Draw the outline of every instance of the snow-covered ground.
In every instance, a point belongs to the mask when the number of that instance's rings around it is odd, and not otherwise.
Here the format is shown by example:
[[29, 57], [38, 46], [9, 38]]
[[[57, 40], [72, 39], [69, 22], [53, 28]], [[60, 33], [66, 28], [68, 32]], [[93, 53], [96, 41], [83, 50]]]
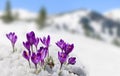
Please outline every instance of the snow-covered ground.
[[[25, 37], [27, 32], [33, 31], [37, 34], [36, 35], [40, 37], [49, 35], [51, 36], [51, 40], [50, 55], [52, 55], [57, 64], [58, 63], [59, 63], [57, 59], [57, 53], [59, 50], [59, 49], [55, 44], [55, 42], [62, 38], [63, 39], [67, 42], [72, 43], [74, 43], [75, 47], [73, 53], [70, 55], [78, 57], [77, 58], [77, 62], [75, 66], [84, 66], [85, 71], [86, 71], [88, 76], [120, 76], [120, 55], [120, 48], [117, 47], [111, 44], [88, 38], [82, 35], [68, 33], [64, 31], [53, 31], [56, 29], [49, 30], [47, 30], [52, 28], [43, 29], [45, 30], [40, 30], [36, 29], [35, 23], [31, 22], [32, 23], [22, 22], [15, 22], [11, 24], [8, 25], [3, 23], [0, 20], [0, 76], [46, 76], [47, 72], [42, 72], [41, 75], [35, 75], [33, 72], [34, 69], [29, 69], [28, 63], [27, 62], [22, 56], [22, 52], [24, 49], [22, 42], [26, 40], [26, 38]], [[13, 55], [11, 47], [10, 42], [6, 37], [6, 33], [10, 33], [8, 32], [16, 32], [17, 36], [18, 36], [18, 40], [16, 44], [16, 45], [17, 53], [16, 51]], [[57, 74], [53, 74], [53, 76], [57, 76]], [[70, 76], [66, 74], [65, 76]], [[70, 75], [73, 76], [75, 75]]]

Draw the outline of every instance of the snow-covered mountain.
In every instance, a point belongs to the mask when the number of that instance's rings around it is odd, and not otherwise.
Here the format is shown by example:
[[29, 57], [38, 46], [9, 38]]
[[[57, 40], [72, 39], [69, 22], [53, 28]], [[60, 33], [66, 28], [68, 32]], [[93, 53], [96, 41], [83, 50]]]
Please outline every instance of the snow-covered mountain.
[[120, 21], [120, 9], [113, 9], [115, 10], [111, 10], [109, 11], [104, 13], [105, 16], [111, 19], [115, 20]]
[[86, 23], [88, 23], [88, 29], [86, 30], [91, 30], [88, 32], [93, 32], [94, 36], [96, 36], [96, 35], [103, 38], [104, 39], [110, 41], [119, 36], [120, 36], [120, 31], [119, 33], [120, 27], [120, 23], [117, 21], [113, 20], [110, 18], [106, 17], [106, 16], [99, 13], [95, 11], [85, 9], [81, 9], [81, 10], [74, 11], [60, 14], [53, 16], [52, 16], [49, 18], [49, 22], [51, 22], [51, 26], [53, 26], [58, 29], [60, 30], [60, 29], [69, 31], [70, 32], [78, 33], [82, 34], [84, 33], [84, 29], [83, 28]]
[[[92, 37], [98, 37], [103, 39], [104, 40], [111, 41], [120, 36], [120, 22], [116, 20], [118, 19], [116, 18], [119, 18], [119, 14], [118, 16], [119, 10], [113, 11], [112, 10], [113, 17], [111, 17], [111, 12], [106, 12], [108, 13], [102, 14], [92, 10], [84, 9], [80, 9], [78, 10], [72, 11], [64, 13], [56, 14], [57, 15], [52, 15], [48, 16], [47, 21], [47, 25], [51, 27], [52, 27], [57, 30], [61, 30], [70, 32], [74, 33], [78, 33], [82, 35], [84, 35], [85, 29], [83, 29], [86, 24], [87, 24], [87, 31], [88, 29], [91, 35], [92, 33]], [[12, 11], [14, 15], [17, 14], [19, 18], [20, 19], [24, 20], [28, 19], [26, 20], [32, 19], [34, 20], [37, 16], [37, 14], [23, 9], [15, 9]], [[110, 17], [109, 18], [109, 13], [110, 13]], [[1, 14], [2, 16], [2, 13]]]

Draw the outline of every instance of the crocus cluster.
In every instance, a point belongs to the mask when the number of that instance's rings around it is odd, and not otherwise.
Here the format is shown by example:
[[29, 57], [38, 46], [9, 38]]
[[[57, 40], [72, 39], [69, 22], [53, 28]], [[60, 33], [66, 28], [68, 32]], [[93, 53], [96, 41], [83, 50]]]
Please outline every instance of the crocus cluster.
[[56, 43], [56, 45], [62, 50], [58, 52], [58, 58], [61, 64], [60, 69], [61, 69], [63, 64], [65, 63], [73, 65], [76, 63], [76, 57], [69, 57], [69, 54], [73, 51], [74, 45], [75, 44], [70, 44], [65, 42], [65, 41], [61, 39], [61, 40]]
[[[48, 50], [50, 42], [50, 38], [49, 34], [47, 38], [45, 37], [42, 38], [44, 39], [35, 36], [35, 33], [32, 31], [26, 34], [27, 41], [25, 42], [23, 42], [23, 44], [26, 49], [26, 50], [23, 51], [23, 57], [29, 62], [29, 66], [31, 67], [30, 62], [32, 61], [34, 64], [36, 69], [37, 69], [37, 65], [40, 64], [40, 66], [43, 66], [44, 64], [45, 59], [48, 54]], [[40, 46], [38, 49], [38, 45], [40, 42], [40, 40], [42, 44], [46, 46]], [[34, 51], [34, 46], [36, 48]]]
[[[46, 37], [41, 38], [40, 36], [40, 38], [35, 36], [35, 33], [32, 31], [26, 34], [27, 41], [23, 42], [23, 44], [26, 49], [26, 50], [23, 51], [23, 56], [29, 63], [30, 68], [31, 66], [31, 62], [34, 63], [36, 70], [37, 70], [38, 63], [41, 67], [43, 67], [48, 64], [51, 68], [55, 65], [54, 64], [52, 57], [50, 56], [49, 55], [50, 40], [50, 36], [49, 35]], [[60, 41], [56, 42], [56, 44], [61, 50], [62, 51], [58, 51], [58, 58], [61, 64], [60, 69], [61, 70], [63, 64], [65, 64], [70, 65], [68, 64], [74, 65], [76, 62], [76, 57], [70, 57], [70, 53], [73, 51], [74, 45], [75, 44], [70, 44], [65, 42], [65, 41], [61, 39]], [[43, 46], [38, 46], [41, 41], [42, 45]]]
[[6, 36], [11, 42], [13, 50], [14, 53], [15, 51], [15, 44], [17, 40], [17, 35], [15, 35], [15, 32], [11, 32], [7, 34], [6, 35]]

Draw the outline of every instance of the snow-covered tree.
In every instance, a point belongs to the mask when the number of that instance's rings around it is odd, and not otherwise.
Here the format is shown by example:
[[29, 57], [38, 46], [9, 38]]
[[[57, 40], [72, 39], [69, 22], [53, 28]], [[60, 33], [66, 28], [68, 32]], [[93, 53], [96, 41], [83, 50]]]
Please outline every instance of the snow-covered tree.
[[8, 23], [13, 21], [13, 18], [11, 10], [11, 4], [9, 0], [7, 0], [5, 9], [5, 13], [4, 13], [3, 17], [2, 17], [4, 22]]

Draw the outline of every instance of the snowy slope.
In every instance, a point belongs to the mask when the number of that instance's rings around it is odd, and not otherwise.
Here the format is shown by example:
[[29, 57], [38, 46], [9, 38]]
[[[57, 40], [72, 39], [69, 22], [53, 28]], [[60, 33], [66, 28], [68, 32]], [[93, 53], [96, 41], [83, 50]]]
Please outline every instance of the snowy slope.
[[[62, 31], [54, 32], [46, 30], [42, 30], [40, 31], [35, 28], [35, 24], [33, 23], [19, 22], [15, 22], [9, 25], [8, 25], [1, 23], [0, 24], [0, 51], [1, 49], [0, 54], [0, 76], [36, 76], [32, 71], [35, 69], [29, 69], [27, 61], [23, 58], [21, 54], [23, 50], [22, 41], [25, 41], [25, 34], [30, 31], [33, 30], [36, 34], [36, 35], [40, 37], [42, 36], [46, 36], [49, 34], [51, 37], [51, 42], [50, 53], [53, 57], [54, 55], [54, 60], [58, 59], [57, 58], [57, 51], [59, 51], [59, 48], [56, 47], [55, 42], [59, 40], [61, 38], [65, 40], [67, 42], [76, 44], [75, 45], [75, 46], [72, 56], [76, 56], [77, 58], [77, 62], [76, 66], [79, 66], [84, 65], [88, 74], [88, 76], [120, 76], [120, 55], [120, 48], [114, 46], [110, 44], [102, 42], [95, 40], [90, 39], [80, 35], [76, 34], [66, 33], [68, 32]], [[10, 52], [12, 52], [9, 40], [6, 38], [5, 34], [10, 32], [13, 31], [18, 35], [18, 39], [19, 39], [16, 45], [17, 50], [18, 51], [13, 54]], [[45, 74], [44, 74], [40, 75], [37, 76], [46, 76]], [[55, 75], [53, 76], [58, 76], [56, 75]], [[44, 71], [43, 73], [45, 73]]]
[[65, 26], [63, 25], [65, 25], [69, 28], [67, 29], [74, 30], [78, 28], [82, 28], [81, 27], [79, 23], [80, 19], [81, 18], [88, 15], [90, 11], [91, 10], [78, 10], [76, 11], [71, 12], [67, 13], [65, 13], [58, 15], [60, 14], [53, 16], [52, 15], [50, 19], [55, 25], [56, 27], [57, 23], [61, 28]]
[[[119, 36], [118, 33], [117, 33], [120, 28], [119, 29], [120, 24], [119, 22], [107, 17], [106, 16], [106, 15], [101, 14], [95, 11], [89, 10], [83, 9], [85, 10], [80, 9], [82, 10], [79, 10], [71, 12], [64, 13], [55, 15], [56, 16], [51, 16], [48, 20], [48, 21], [51, 26], [52, 27], [53, 27], [59, 30], [62, 30], [75, 33], [80, 33], [78, 34], [84, 35], [84, 31], [83, 27], [85, 23], [82, 23], [82, 21], [84, 18], [88, 19], [89, 23], [87, 24], [93, 29], [95, 36], [96, 34], [98, 35], [104, 40], [108, 42], [112, 42], [113, 40]], [[111, 36], [111, 31], [110, 33], [111, 29], [113, 34]], [[103, 33], [103, 28], [106, 31], [104, 32]]]
[[108, 11], [104, 13], [105, 16], [111, 19], [116, 20], [120, 20], [120, 9], [115, 9]]
[[[78, 10], [64, 13], [48, 16], [47, 21], [47, 25], [51, 27], [56, 28], [56, 30], [60, 30], [70, 32], [78, 33], [82, 35], [84, 35], [84, 31], [83, 26], [84, 25], [81, 21], [84, 17], [88, 19], [89, 21], [89, 25], [91, 26], [94, 31], [94, 33], [100, 36], [101, 36], [101, 39], [102, 37], [104, 41], [105, 40], [108, 42], [112, 42], [114, 38], [115, 39], [117, 36], [117, 35], [116, 31], [118, 27], [120, 29], [118, 26], [120, 26], [120, 23], [113, 20], [107, 16], [106, 17], [107, 13], [105, 15], [98, 13], [98, 12], [86, 9], [80, 9]], [[23, 9], [15, 9], [13, 10], [13, 14], [19, 13], [18, 14], [20, 19], [23, 20], [30, 20], [34, 21], [34, 20], [37, 16], [37, 14]], [[113, 18], [114, 16], [116, 20], [117, 18], [115, 17], [119, 17], [119, 13], [116, 9], [116, 13], [113, 12]], [[111, 25], [112, 23], [112, 27], [113, 35], [110, 35], [109, 30], [110, 28], [111, 30]], [[104, 34], [103, 32], [103, 27], [106, 27], [105, 32]], [[109, 11], [108, 14], [110, 13]], [[98, 17], [98, 21], [97, 19]]]

